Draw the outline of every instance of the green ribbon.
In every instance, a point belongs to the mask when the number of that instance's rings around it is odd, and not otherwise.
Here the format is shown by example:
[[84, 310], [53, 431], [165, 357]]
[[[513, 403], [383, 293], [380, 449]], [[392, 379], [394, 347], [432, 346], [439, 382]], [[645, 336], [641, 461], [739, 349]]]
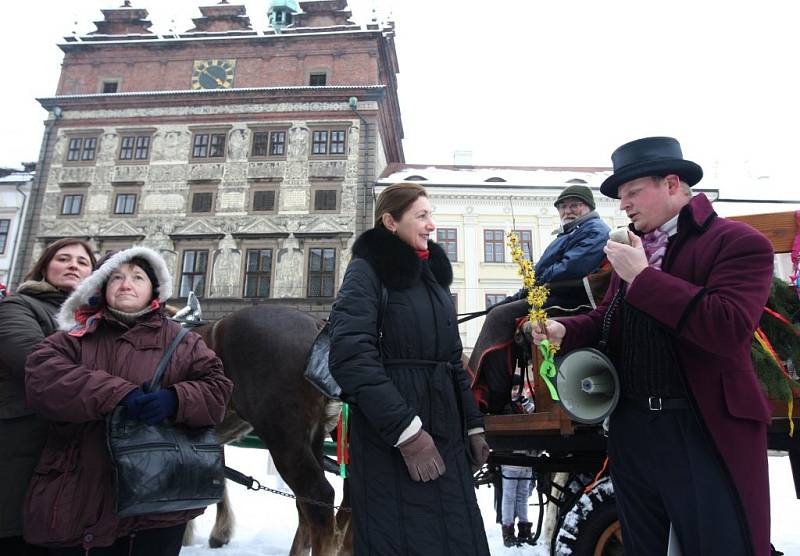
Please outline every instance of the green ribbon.
[[559, 397], [556, 389], [550, 379], [555, 377], [557, 373], [554, 361], [554, 355], [550, 349], [550, 342], [545, 339], [538, 345], [542, 356], [542, 363], [539, 371], [542, 378], [550, 393], [552, 400], [559, 401]]
[[347, 440], [349, 432], [349, 407], [347, 403], [342, 403], [341, 422], [341, 426], [338, 437], [338, 443], [337, 447], [340, 472], [340, 477], [343, 479], [347, 478], [347, 472], [346, 468], [347, 464]]

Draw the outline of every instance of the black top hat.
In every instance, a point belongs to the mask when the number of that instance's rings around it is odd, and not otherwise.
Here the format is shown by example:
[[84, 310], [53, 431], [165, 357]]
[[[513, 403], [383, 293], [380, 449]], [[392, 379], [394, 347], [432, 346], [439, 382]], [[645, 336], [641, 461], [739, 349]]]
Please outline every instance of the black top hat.
[[622, 184], [635, 179], [648, 176], [662, 176], [670, 174], [676, 174], [691, 187], [699, 182], [703, 175], [702, 168], [697, 164], [683, 158], [682, 151], [679, 143], [676, 139], [668, 137], [649, 137], [627, 143], [617, 148], [611, 155], [614, 173], [603, 182], [600, 189], [603, 194], [609, 197], [618, 198], [618, 189]]

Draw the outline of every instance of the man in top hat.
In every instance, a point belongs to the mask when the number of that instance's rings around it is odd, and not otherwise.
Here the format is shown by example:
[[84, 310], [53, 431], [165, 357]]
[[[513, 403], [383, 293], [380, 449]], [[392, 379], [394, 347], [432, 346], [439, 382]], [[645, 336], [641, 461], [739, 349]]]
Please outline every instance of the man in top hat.
[[[556, 232], [557, 236], [547, 247], [534, 268], [537, 284], [547, 284], [550, 292], [545, 306], [562, 308], [575, 312], [586, 312], [597, 304], [586, 281], [586, 276], [598, 270], [605, 258], [604, 249], [610, 229], [595, 211], [596, 205], [591, 189], [583, 185], [570, 185], [561, 191], [554, 204], [559, 214], [561, 226]], [[479, 407], [482, 411], [495, 414], [502, 413], [511, 400], [512, 376], [514, 372], [513, 358], [509, 352], [513, 347], [510, 341], [518, 319], [527, 314], [529, 309], [525, 301], [529, 292], [524, 288], [491, 308], [472, 353], [469, 368], [473, 376], [473, 390]]]
[[[770, 518], [766, 434], [772, 411], [757, 381], [750, 357], [752, 337], [766, 301], [772, 277], [773, 254], [770, 242], [750, 226], [718, 217], [704, 194], [692, 195], [690, 188], [702, 179], [702, 168], [683, 157], [679, 142], [669, 137], [650, 137], [627, 143], [612, 153], [614, 173], [601, 185], [602, 194], [617, 199], [630, 220], [629, 245], [609, 241], [604, 250], [614, 270], [610, 287], [601, 305], [589, 314], [547, 321], [547, 336], [566, 353], [577, 348], [602, 346], [615, 365], [620, 378], [621, 400], [610, 417], [608, 447], [611, 477], [615, 488], [626, 553], [638, 555], [666, 554], [671, 523], [684, 555], [768, 556]], [[533, 341], [540, 342], [545, 336], [537, 330]]]

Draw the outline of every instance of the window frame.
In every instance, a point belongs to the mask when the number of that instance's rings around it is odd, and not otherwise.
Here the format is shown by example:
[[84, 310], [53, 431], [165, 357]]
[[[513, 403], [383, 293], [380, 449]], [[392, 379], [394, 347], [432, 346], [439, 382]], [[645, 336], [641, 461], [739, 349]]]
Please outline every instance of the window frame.
[[[452, 227], [437, 227], [436, 232], [436, 242], [441, 246], [451, 263], [454, 262], [458, 262], [458, 228]], [[447, 237], [443, 238], [439, 236], [443, 232], [451, 232], [452, 231], [454, 236], [452, 239]], [[449, 250], [452, 245], [453, 256], [451, 259]]]
[[[499, 293], [485, 292], [484, 294], [485, 308], [487, 310], [498, 303], [503, 301], [506, 299], [507, 295], [503, 293]], [[496, 301], [490, 305], [489, 304], [490, 298], [492, 298]]]
[[[329, 76], [327, 70], [309, 70], [306, 81], [308, 87], [320, 87], [328, 85], [328, 80]], [[321, 76], [324, 83], [313, 83], [314, 79]]]
[[[112, 214], [116, 217], [129, 217], [134, 216], [137, 214], [139, 195], [139, 191], [129, 190], [121, 190], [115, 192], [114, 197]], [[119, 201], [121, 196], [129, 196], [133, 197], [133, 207], [131, 212], [117, 212]]]
[[[340, 248], [335, 245], [326, 243], [309, 245], [306, 249], [305, 266], [305, 276], [304, 285], [306, 297], [313, 299], [330, 299], [335, 297], [337, 293], [338, 280], [337, 280], [339, 265], [338, 257]], [[330, 296], [325, 295], [311, 296], [311, 282], [312, 278], [311, 261], [312, 250], [323, 250], [322, 256], [323, 268], [324, 266], [324, 250], [333, 250], [333, 271], [312, 271], [315, 273], [313, 277], [319, 275], [320, 279], [324, 280], [323, 274], [330, 274], [332, 291]], [[320, 282], [320, 292], [322, 292], [324, 282]]]
[[[87, 194], [86, 190], [64, 190], [59, 197], [59, 217], [74, 218], [83, 216], [85, 207]], [[68, 197], [76, 197], [80, 198], [80, 203], [78, 213], [68, 213], [64, 212], [65, 207], [65, 203]]]
[[[193, 129], [190, 145], [189, 161], [193, 163], [203, 163], [226, 162], [227, 158], [228, 136], [228, 128], [222, 129], [205, 128], [205, 129]], [[211, 150], [213, 143], [215, 137], [222, 137], [221, 156], [211, 156]], [[207, 142], [203, 145], [197, 145], [197, 138], [201, 136], [207, 136]], [[195, 155], [199, 146], [205, 149], [205, 155]]]
[[[11, 228], [11, 218], [0, 218], [0, 255], [5, 254], [6, 249], [8, 244], [8, 238], [10, 234]], [[3, 231], [3, 226], [6, 228]]]
[[[121, 164], [145, 164], [149, 163], [152, 150], [152, 144], [153, 132], [121, 131], [119, 139], [119, 145], [117, 152], [116, 161]], [[130, 148], [130, 158], [123, 158], [123, 151]], [[140, 158], [138, 155], [141, 148], [145, 148], [146, 156]], [[133, 144], [129, 147], [125, 146], [125, 139], [133, 139]], [[143, 147], [139, 145], [140, 141], [146, 139], [146, 145]]]
[[[483, 263], [501, 264], [506, 262], [505, 251], [505, 230], [498, 228], [485, 228], [483, 231]], [[487, 255], [488, 255], [487, 246], [490, 242], [492, 244], [493, 260], [488, 260]], [[491, 232], [495, 237], [499, 231], [501, 238], [499, 241], [494, 237], [488, 241], [486, 233]], [[497, 260], [497, 249], [498, 243], [500, 246], [500, 260]]]
[[[94, 166], [96, 163], [100, 146], [100, 132], [94, 133], [71, 133], [66, 135], [67, 145], [62, 163], [65, 166]], [[73, 141], [79, 141], [78, 148], [73, 150]], [[77, 158], [73, 159], [70, 158], [73, 152], [77, 152]], [[93, 146], [87, 149], [87, 142], [93, 141]], [[88, 152], [91, 152], [91, 158], [86, 158]]]
[[[209, 283], [209, 271], [211, 266], [210, 262], [212, 249], [206, 245], [191, 245], [181, 247], [178, 259], [178, 271], [176, 275], [178, 281], [177, 288], [178, 297], [182, 298], [187, 296], [183, 294], [184, 277], [187, 275], [194, 276], [202, 275], [202, 281], [203, 291], [198, 293], [195, 289], [195, 295], [201, 299], [206, 296]], [[185, 260], [187, 252], [199, 253], [205, 253], [206, 257], [205, 264], [205, 268], [203, 272], [197, 272], [195, 267], [193, 272], [184, 272]]]
[[[525, 254], [525, 244], [529, 245], [528, 246], [528, 260], [533, 261], [533, 234], [532, 230], [528, 229], [516, 229], [511, 231], [518, 234], [520, 246]], [[530, 236], [526, 239], [524, 239], [523, 234], [527, 234]]]
[[[348, 149], [347, 141], [349, 126], [332, 125], [330, 126], [316, 126], [310, 127], [311, 136], [309, 156], [310, 159], [339, 159], [346, 158]], [[315, 148], [319, 144], [325, 144], [325, 152], [314, 152]], [[333, 143], [341, 146], [341, 152], [331, 153]], [[326, 133], [325, 140], [321, 141], [316, 140], [316, 133]], [[333, 133], [341, 133], [342, 140], [333, 142]]]
[[[278, 210], [279, 187], [276, 185], [256, 185], [251, 188], [249, 199], [249, 212], [257, 214], [275, 214]], [[273, 192], [273, 204], [272, 209], [266, 210], [257, 210], [255, 207], [255, 200], [256, 194], [262, 192]]]
[[[192, 217], [204, 217], [213, 216], [216, 212], [216, 207], [218, 188], [216, 185], [199, 185], [199, 186], [190, 187], [189, 198], [186, 209], [186, 215]], [[199, 194], [211, 194], [210, 208], [209, 211], [194, 211], [195, 196]]]
[[[241, 288], [243, 299], [266, 299], [274, 297], [273, 292], [275, 271], [276, 267], [276, 246], [271, 244], [267, 245], [263, 244], [259, 245], [254, 244], [241, 246], [244, 253], [242, 268]], [[248, 271], [249, 254], [254, 251], [270, 251], [270, 266], [269, 271], [264, 271], [260, 270], [256, 272]], [[247, 295], [248, 276], [255, 274], [257, 278], [256, 290], [260, 284], [259, 276], [264, 277], [265, 274], [268, 281], [267, 296], [255, 295]]]
[[[248, 155], [248, 160], [282, 160], [286, 159], [288, 148], [288, 142], [289, 136], [288, 127], [261, 127], [257, 128], [251, 128], [251, 136], [249, 144]], [[266, 135], [265, 150], [265, 154], [255, 154], [257, 136], [262, 135]], [[278, 153], [273, 152], [277, 144], [282, 146], [282, 152]], [[277, 140], [279, 135], [282, 140]]]
[[[320, 183], [312, 185], [310, 189], [309, 212], [315, 214], [338, 214], [341, 210], [341, 200], [342, 188], [340, 184]], [[332, 191], [335, 195], [335, 208], [331, 209], [318, 209], [316, 204], [317, 192]]]

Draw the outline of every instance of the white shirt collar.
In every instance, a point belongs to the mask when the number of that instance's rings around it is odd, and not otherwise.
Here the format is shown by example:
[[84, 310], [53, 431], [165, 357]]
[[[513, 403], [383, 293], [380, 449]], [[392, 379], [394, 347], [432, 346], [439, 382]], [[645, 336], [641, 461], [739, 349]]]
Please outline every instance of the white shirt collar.
[[669, 238], [673, 236], [678, 233], [678, 219], [679, 215], [675, 215], [675, 216], [659, 227], [660, 230], [667, 233]]

